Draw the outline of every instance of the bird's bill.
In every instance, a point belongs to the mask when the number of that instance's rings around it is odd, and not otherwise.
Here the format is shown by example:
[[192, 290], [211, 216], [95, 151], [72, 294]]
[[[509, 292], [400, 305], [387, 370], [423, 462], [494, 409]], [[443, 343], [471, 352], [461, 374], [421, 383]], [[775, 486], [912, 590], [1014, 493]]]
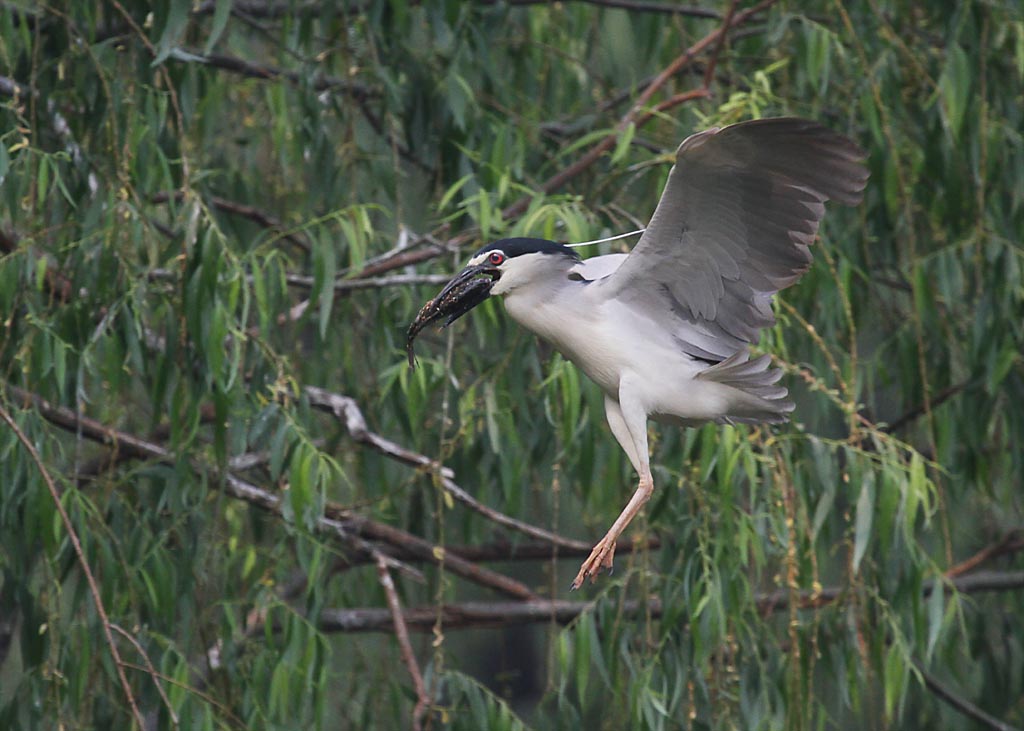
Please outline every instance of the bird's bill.
[[430, 324], [445, 317], [445, 321], [442, 327], [446, 327], [488, 298], [493, 283], [499, 275], [495, 267], [485, 264], [467, 267], [446, 284], [439, 294], [424, 305], [408, 330], [406, 346], [410, 368], [414, 367], [413, 342], [418, 333]]

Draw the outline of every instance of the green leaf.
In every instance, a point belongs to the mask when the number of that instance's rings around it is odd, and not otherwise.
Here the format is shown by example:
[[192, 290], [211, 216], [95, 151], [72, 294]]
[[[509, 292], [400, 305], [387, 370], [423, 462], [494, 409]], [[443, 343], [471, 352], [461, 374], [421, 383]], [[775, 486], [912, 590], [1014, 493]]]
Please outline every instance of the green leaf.
[[939, 576], [934, 581], [933, 587], [928, 602], [928, 637], [926, 653], [926, 658], [930, 660], [941, 631], [944, 625], [944, 601], [945, 597], [943, 577]]
[[178, 45], [188, 23], [189, 19], [189, 13], [192, 4], [191, 0], [168, 0], [168, 13], [155, 49], [155, 56], [151, 64], [154, 68], [165, 61], [173, 49]]
[[628, 153], [636, 131], [635, 123], [630, 122], [622, 132], [618, 136], [615, 149], [611, 157], [611, 163], [614, 165], [619, 163]]
[[336, 263], [335, 251], [333, 245], [329, 242], [318, 247], [321, 260], [323, 285], [321, 290], [319, 304], [319, 331], [321, 339], [326, 338], [327, 331], [330, 320], [335, 293]]
[[946, 63], [938, 84], [942, 113], [948, 130], [955, 141], [960, 141], [970, 94], [972, 77], [969, 58], [959, 44], [953, 43], [948, 46]]
[[886, 716], [891, 718], [894, 711], [903, 694], [908, 668], [905, 662], [904, 653], [895, 641], [889, 648], [886, 655], [884, 669], [884, 691]]
[[215, 10], [209, 36], [204, 48], [204, 54], [210, 54], [223, 32], [231, 15], [233, 0], [216, 0]]
[[874, 509], [874, 495], [875, 481], [873, 472], [865, 472], [862, 482], [860, 494], [856, 506], [854, 551], [852, 569], [856, 573], [870, 541]]

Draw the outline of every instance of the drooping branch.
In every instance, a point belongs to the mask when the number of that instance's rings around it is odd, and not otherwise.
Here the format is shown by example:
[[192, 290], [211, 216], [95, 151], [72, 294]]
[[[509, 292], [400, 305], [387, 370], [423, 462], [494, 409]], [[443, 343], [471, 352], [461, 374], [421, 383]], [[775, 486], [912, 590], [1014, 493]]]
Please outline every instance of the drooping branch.
[[[131, 434], [114, 429], [87, 417], [78, 415], [70, 409], [52, 404], [41, 397], [10, 384], [5, 385], [13, 400], [33, 407], [49, 422], [63, 429], [109, 447], [134, 458], [154, 460], [166, 464], [173, 464], [176, 456], [164, 447]], [[278, 515], [283, 513], [280, 496], [237, 477], [229, 473], [220, 476], [228, 493], [234, 497]], [[377, 548], [354, 534], [344, 525], [333, 519], [322, 517], [316, 521], [317, 529], [326, 534], [337, 536], [357, 550], [374, 556]], [[389, 565], [418, 580], [422, 580], [422, 573], [389, 557]], [[193, 463], [193, 467], [199, 472], [202, 468]]]
[[986, 547], [967, 559], [963, 560], [946, 571], [946, 577], [953, 578], [961, 576], [973, 570], [983, 563], [999, 556], [1015, 553], [1024, 549], [1024, 529], [1019, 528], [1007, 532], [1002, 539]]
[[[419, 537], [395, 527], [378, 522], [328, 502], [322, 516], [315, 521], [317, 529], [327, 535], [335, 535], [361, 555], [364, 562], [377, 560], [378, 552], [385, 556], [389, 566], [417, 580], [422, 580], [422, 573], [394, 557], [395, 552], [411, 554], [420, 560], [436, 564], [444, 562], [446, 569], [465, 579], [518, 599], [534, 599], [537, 595], [525, 585], [500, 573], [481, 567], [457, 555], [445, 555], [442, 549]], [[9, 384], [7, 388], [14, 400], [31, 404], [48, 421], [61, 428], [112, 448], [118, 458], [148, 459], [172, 465], [176, 457], [163, 446], [129, 433], [117, 430], [63, 407], [52, 404], [36, 395]], [[205, 470], [222, 479], [226, 491], [232, 496], [280, 516], [283, 512], [281, 496], [241, 478], [231, 472], [221, 473], [193, 462], [191, 466], [198, 471]]]
[[113, 661], [118, 678], [139, 729], [144, 728], [144, 721], [124, 670], [124, 666], [112, 632], [112, 626], [99, 590], [98, 584], [89, 565], [77, 533], [62, 500], [57, 486], [45, 465], [38, 451], [3, 405], [0, 402], [0, 418], [5, 422], [25, 448], [42, 476], [64, 528], [73, 547], [76, 558], [85, 577], [91, 597], [101, 624], [107, 647]]

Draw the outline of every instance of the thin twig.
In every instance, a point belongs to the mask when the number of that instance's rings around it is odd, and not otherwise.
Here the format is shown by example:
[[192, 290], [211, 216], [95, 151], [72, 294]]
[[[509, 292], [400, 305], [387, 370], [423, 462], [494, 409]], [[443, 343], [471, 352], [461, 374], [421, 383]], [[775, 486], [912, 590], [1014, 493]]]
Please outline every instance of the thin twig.
[[[292, 232], [287, 232], [282, 222], [275, 217], [252, 205], [239, 202], [213, 195], [208, 198], [214, 208], [234, 214], [252, 221], [262, 227], [279, 234], [279, 239], [292, 243], [308, 253], [311, 248], [309, 241]], [[163, 191], [153, 194], [149, 200], [154, 203], [165, 203], [172, 199], [181, 201], [183, 197], [181, 191]]]
[[119, 680], [139, 729], [145, 729], [145, 723], [130, 686], [111, 629], [111, 625], [94, 576], [88, 564], [78, 536], [61, 499], [60, 494], [39, 453], [1, 402], [0, 404], [0, 417], [5, 421], [28, 452], [39, 470], [50, 493], [73, 548], [89, 587], [90, 593], [100, 619], [108, 648], [115, 665]]
[[738, 0], [733, 0], [730, 4], [722, 24], [722, 30], [718, 38], [716, 46], [706, 67], [703, 82], [703, 88], [708, 90], [714, 77], [714, 73], [717, 62], [726, 40], [738, 2]]
[[[909, 410], [886, 425], [880, 426], [881, 431], [889, 433], [898, 431], [911, 422], [928, 413], [924, 403]], [[966, 381], [947, 387], [932, 397], [928, 403], [931, 409], [935, 409], [940, 405], [965, 389], [970, 385], [972, 381]]]
[[118, 625], [112, 623], [111, 628], [127, 639], [134, 647], [145, 663], [146, 671], [153, 682], [166, 708], [171, 719], [172, 723], [176, 729], [179, 725], [179, 719], [161, 683], [159, 674], [153, 665], [148, 655], [145, 650], [134, 636]]
[[441, 547], [401, 529], [361, 516], [328, 503], [325, 507], [325, 515], [337, 521], [354, 533], [369, 538], [413, 555], [417, 559], [439, 565], [443, 562], [447, 570], [468, 580], [520, 600], [534, 600], [538, 596], [524, 584], [499, 573], [475, 564], [457, 555], [450, 555]]
[[966, 716], [995, 731], [1021, 731], [1020, 729], [992, 716], [955, 692], [925, 669], [924, 665], [914, 658], [913, 663], [915, 668], [920, 675], [926, 687], [930, 690], [940, 699]]
[[1016, 552], [1024, 549], [1024, 530], [1016, 529], [1010, 531], [999, 541], [983, 549], [967, 559], [960, 562], [946, 571], [945, 576], [949, 578], [956, 578], [974, 570], [979, 565], [995, 557]]
[[[350, 279], [337, 279], [334, 283], [334, 289], [336, 293], [343, 293], [356, 290], [376, 289], [394, 286], [435, 285], [444, 284], [451, 278], [447, 275], [417, 274], [397, 274], [388, 276], [374, 277], [362, 277]], [[315, 281], [314, 277], [292, 274], [287, 274], [284, 279], [289, 286], [305, 289], [311, 289]]]
[[399, 598], [392, 578], [385, 562], [378, 560], [377, 567], [379, 580], [384, 590], [388, 607], [392, 620], [393, 629], [398, 643], [403, 660], [412, 680], [417, 699], [412, 716], [412, 731], [421, 731], [423, 717], [431, 702], [413, 651]]
[[[344, 293], [357, 290], [378, 289], [396, 286], [403, 287], [419, 285], [438, 285], [446, 283], [450, 279], [449, 275], [433, 274], [398, 274], [386, 276], [334, 280], [334, 289], [336, 293]], [[158, 268], [147, 271], [147, 276], [150, 281], [179, 281], [182, 273], [176, 269]], [[295, 274], [285, 274], [285, 284], [296, 288], [309, 290], [313, 288], [315, 281], [314, 277]], [[252, 278], [247, 275], [246, 280], [251, 282]]]
[[[676, 5], [672, 3], [651, 2], [640, 0], [573, 0], [571, 1], [602, 7], [625, 10], [629, 12], [639, 12], [670, 15], [676, 15], [709, 19], [718, 19], [722, 16], [714, 10], [697, 7]], [[550, 0], [507, 0], [511, 6], [525, 6], [539, 4], [550, 4]], [[493, 4], [500, 0], [490, 0], [489, 4]]]
[[[168, 56], [168, 60], [198, 64], [220, 69], [249, 78], [269, 80], [283, 78], [293, 84], [298, 85], [307, 81], [307, 77], [300, 73], [269, 66], [261, 66], [237, 57], [221, 54], [205, 54], [175, 48]], [[316, 73], [312, 78], [310, 86], [316, 91], [340, 91], [362, 98], [379, 95], [381, 93], [363, 84]]]
[[[231, 708], [216, 698], [197, 687], [184, 682], [166, 674], [156, 671], [156, 676], [168, 684], [178, 687], [195, 696], [214, 707], [237, 728], [243, 731], [247, 731], [250, 727], [233, 712]], [[125, 662], [124, 667], [142, 672], [148, 671], [145, 667], [129, 662]]]

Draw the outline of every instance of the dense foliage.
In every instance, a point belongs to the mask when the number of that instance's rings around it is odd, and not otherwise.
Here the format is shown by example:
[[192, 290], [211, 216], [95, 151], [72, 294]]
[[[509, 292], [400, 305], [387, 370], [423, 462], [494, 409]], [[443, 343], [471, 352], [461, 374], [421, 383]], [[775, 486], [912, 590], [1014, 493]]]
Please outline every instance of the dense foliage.
[[[958, 729], [1024, 725], [1024, 409], [1024, 19], [1016, 0], [816, 0], [706, 5], [703, 10], [646, 2], [309, 2], [301, 0], [112, 0], [105, 2], [0, 2], [0, 567], [0, 728], [400, 728], [415, 722], [435, 728]], [[569, 596], [577, 565], [632, 492], [635, 476], [605, 425], [599, 391], [489, 302], [449, 330], [421, 338], [417, 371], [405, 366], [404, 328], [438, 285], [479, 244], [510, 233], [579, 241], [642, 227], [655, 204], [679, 140], [706, 126], [786, 113], [820, 120], [863, 145], [872, 176], [861, 208], [829, 207], [811, 272], [776, 302], [778, 321], [760, 345], [777, 356], [799, 406], [785, 427], [654, 428], [655, 497], [617, 555], [616, 574]]]

